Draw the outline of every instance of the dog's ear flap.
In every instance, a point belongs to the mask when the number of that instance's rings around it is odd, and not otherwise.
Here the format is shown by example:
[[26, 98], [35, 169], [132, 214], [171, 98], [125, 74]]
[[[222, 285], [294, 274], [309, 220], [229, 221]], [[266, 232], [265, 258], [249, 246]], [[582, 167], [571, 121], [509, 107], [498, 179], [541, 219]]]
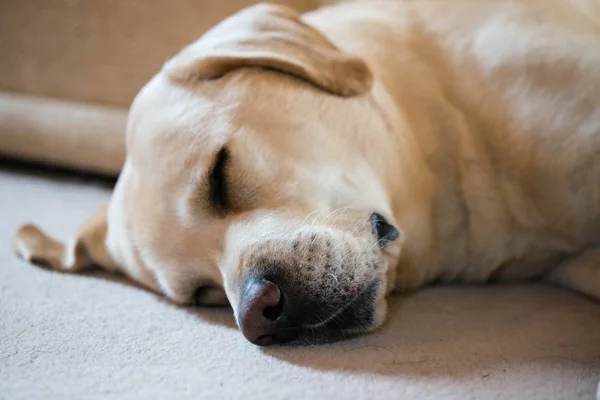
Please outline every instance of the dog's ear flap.
[[346, 97], [362, 95], [371, 89], [373, 78], [368, 66], [362, 59], [343, 52], [337, 48], [320, 32], [300, 19], [299, 13], [285, 6], [265, 4], [260, 4], [248, 8], [226, 19], [205, 34], [197, 41], [184, 49], [177, 55], [166, 63], [163, 70], [172, 80], [186, 82], [196, 79], [203, 80], [215, 79], [233, 70], [244, 67], [261, 67], [275, 70], [301, 78], [330, 93]]
[[75, 273], [96, 267], [111, 271], [118, 270], [117, 266], [106, 248], [107, 222], [107, 207], [103, 206], [82, 224], [75, 238], [66, 245], [44, 234], [39, 228], [30, 224], [22, 226], [16, 233], [14, 241], [14, 249], [18, 256], [30, 262], [58, 271]]

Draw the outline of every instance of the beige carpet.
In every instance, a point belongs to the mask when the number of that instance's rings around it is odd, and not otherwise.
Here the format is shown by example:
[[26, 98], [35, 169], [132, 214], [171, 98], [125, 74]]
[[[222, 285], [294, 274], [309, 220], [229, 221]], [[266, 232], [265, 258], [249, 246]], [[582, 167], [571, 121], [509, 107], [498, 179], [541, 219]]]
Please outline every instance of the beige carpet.
[[23, 222], [34, 220], [49, 232], [65, 239], [82, 219], [109, 198], [109, 188], [94, 181], [20, 171], [4, 166], [0, 171], [0, 399], [277, 399], [281, 398], [338, 399], [595, 399], [600, 372], [600, 303], [561, 290], [539, 285], [480, 287], [443, 287], [428, 289], [414, 296], [394, 298], [389, 324], [379, 333], [332, 345], [304, 348], [258, 348], [247, 342], [237, 330], [228, 309], [185, 309], [174, 307], [154, 295], [116, 280], [85, 276], [68, 276], [35, 268], [15, 259], [11, 251], [12, 232]]

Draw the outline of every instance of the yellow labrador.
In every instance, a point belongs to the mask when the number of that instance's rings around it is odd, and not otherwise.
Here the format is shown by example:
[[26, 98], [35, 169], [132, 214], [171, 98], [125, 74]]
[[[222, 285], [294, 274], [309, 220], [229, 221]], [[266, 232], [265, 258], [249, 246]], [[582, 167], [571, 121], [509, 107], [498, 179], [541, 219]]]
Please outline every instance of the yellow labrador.
[[222, 22], [169, 61], [139, 94], [132, 105], [127, 132], [127, 159], [109, 205], [86, 222], [71, 243], [63, 246], [29, 224], [18, 231], [14, 247], [21, 257], [62, 271], [77, 272], [94, 265], [123, 274], [181, 305], [230, 303], [245, 338], [256, 344], [325, 342], [376, 329], [385, 319], [387, 293], [412, 290], [432, 282], [487, 282], [544, 278], [600, 299], [600, 8], [594, 0], [495, 1], [423, 0], [345, 3], [302, 15], [286, 7], [262, 4], [250, 7]]

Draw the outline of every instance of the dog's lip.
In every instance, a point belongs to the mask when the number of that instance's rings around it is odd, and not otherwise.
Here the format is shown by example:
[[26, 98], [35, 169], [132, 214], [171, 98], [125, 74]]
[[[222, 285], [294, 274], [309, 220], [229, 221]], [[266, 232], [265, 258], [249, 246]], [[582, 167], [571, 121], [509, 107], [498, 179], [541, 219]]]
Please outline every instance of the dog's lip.
[[[277, 328], [277, 332], [272, 335], [264, 335], [269, 337], [262, 338], [254, 344], [261, 346], [268, 346], [273, 344], [286, 345], [311, 345], [331, 343], [352, 337], [368, 331], [373, 325], [375, 313], [375, 300], [382, 281], [378, 279], [374, 279], [351, 300], [342, 308], [317, 324], [293, 326], [282, 326]], [[366, 311], [364, 307], [370, 308], [368, 310], [370, 321], [366, 322], [363, 321], [355, 326], [339, 329], [339, 323], [338, 318], [350, 310], [353, 317], [362, 309], [352, 309], [356, 304], [364, 300], [365, 295], [373, 297], [368, 304], [363, 305], [362, 311]]]

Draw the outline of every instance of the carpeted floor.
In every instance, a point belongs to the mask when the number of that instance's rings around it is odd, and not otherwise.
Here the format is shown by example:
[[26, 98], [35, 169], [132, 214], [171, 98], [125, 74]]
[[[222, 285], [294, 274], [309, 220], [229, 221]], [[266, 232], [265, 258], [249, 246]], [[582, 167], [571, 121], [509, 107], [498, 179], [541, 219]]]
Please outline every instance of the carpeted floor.
[[244, 340], [227, 309], [179, 309], [150, 293], [116, 280], [93, 276], [71, 276], [38, 269], [17, 260], [11, 251], [12, 233], [22, 222], [35, 221], [50, 233], [65, 240], [75, 229], [78, 223], [109, 197], [110, 188], [87, 179], [35, 173], [4, 166], [0, 171], [0, 399], [277, 399], [281, 398], [344, 399], [594, 399], [600, 377], [600, 303], [558, 289], [537, 285], [481, 287], [440, 287], [392, 300], [391, 319], [381, 332], [332, 345], [303, 348], [257, 348]]

